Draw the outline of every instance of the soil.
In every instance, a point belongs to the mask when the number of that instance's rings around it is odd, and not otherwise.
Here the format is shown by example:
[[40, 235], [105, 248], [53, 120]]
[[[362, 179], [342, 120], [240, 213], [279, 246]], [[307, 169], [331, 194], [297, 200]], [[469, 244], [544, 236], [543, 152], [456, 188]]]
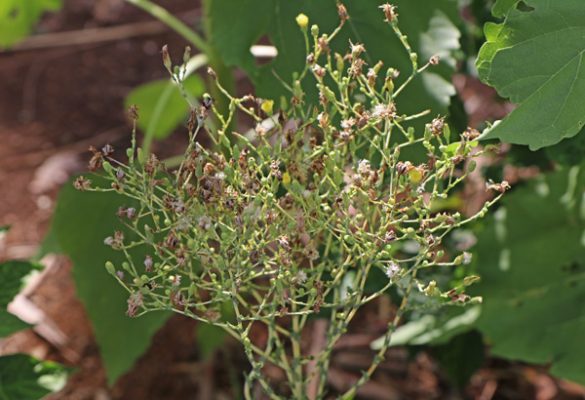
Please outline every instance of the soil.
[[[58, 190], [71, 174], [84, 170], [88, 157], [86, 150], [90, 144], [101, 145], [107, 142], [123, 146], [128, 140], [128, 125], [123, 105], [125, 95], [136, 85], [167, 76], [160, 62], [160, 48], [167, 43], [178, 59], [186, 43], [178, 35], [163, 29], [138, 35], [132, 29], [114, 41], [100, 42], [97, 33], [92, 44], [57, 46], [60, 42], [45, 43], [42, 48], [26, 50], [26, 45], [0, 55], [0, 225], [12, 226], [6, 237], [0, 240], [0, 260], [33, 257], [47, 230]], [[67, 338], [66, 345], [60, 347], [50, 343], [38, 332], [29, 329], [0, 342], [0, 354], [22, 352], [61, 362], [75, 369], [64, 389], [48, 399], [95, 400], [118, 399], [122, 400], [228, 399], [237, 398], [237, 385], [246, 367], [240, 347], [230, 341], [210, 358], [204, 359], [198, 354], [195, 339], [196, 322], [178, 316], [174, 317], [156, 334], [148, 351], [137, 361], [136, 365], [111, 388], [107, 386], [105, 373], [85, 310], [76, 297], [69, 261], [63, 257], [52, 257], [43, 261], [52, 267], [30, 298]], [[585, 399], [585, 390], [579, 386], [550, 378], [544, 369], [489, 359], [463, 392], [466, 397], [476, 399]], [[422, 352], [412, 356], [404, 348], [392, 351], [372, 384], [367, 386], [361, 398], [374, 399], [426, 399], [463, 398], [447, 381], [430, 355]], [[151, 21], [150, 17], [119, 0], [66, 0], [63, 10], [44, 19], [38, 29], [37, 35], [91, 28], [104, 28]], [[366, 345], [384, 328], [385, 320], [379, 316], [384, 304], [365, 310], [347, 340], [346, 347], [337, 351], [333, 364], [334, 370], [330, 378], [332, 389], [359, 374], [359, 366], [369, 362], [372, 356]], [[199, 18], [198, 3], [191, 0], [167, 0], [157, 2], [193, 22]], [[180, 136], [173, 136], [165, 145], [165, 151], [175, 148], [180, 149], [184, 142]], [[269, 371], [273, 378], [278, 380], [278, 371]]]

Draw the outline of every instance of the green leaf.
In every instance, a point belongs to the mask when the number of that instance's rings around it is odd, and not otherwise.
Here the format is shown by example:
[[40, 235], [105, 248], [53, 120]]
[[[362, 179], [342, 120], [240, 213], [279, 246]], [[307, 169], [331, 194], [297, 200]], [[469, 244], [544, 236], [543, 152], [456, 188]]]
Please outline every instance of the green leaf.
[[496, 138], [516, 144], [528, 145], [533, 150], [552, 145], [577, 134], [585, 125], [585, 104], [582, 100], [585, 95], [585, 65], [583, 58], [585, 51], [585, 9], [582, 0], [551, 1], [547, 0], [526, 0], [526, 7], [510, 9], [503, 24], [486, 24], [485, 29], [487, 40], [480, 52], [477, 62], [478, 73], [483, 81], [496, 88], [501, 96], [519, 104], [518, 108], [485, 134], [485, 138]]
[[9, 47], [30, 34], [34, 26], [45, 11], [55, 11], [59, 9], [62, 4], [61, 0], [2, 0], [0, 3], [0, 48], [5, 48]]
[[[137, 105], [139, 112], [138, 126], [147, 136], [151, 136], [159, 140], [168, 137], [177, 127], [182, 122], [187, 118], [189, 110], [188, 102], [184, 99], [178, 86], [169, 80], [165, 79], [147, 83], [140, 86], [131, 91], [126, 98], [125, 103], [126, 108], [132, 105]], [[201, 79], [197, 76], [191, 76], [184, 81], [185, 91], [189, 96], [197, 97], [203, 94], [205, 87]]]
[[40, 265], [25, 261], [7, 261], [9, 262], [0, 263], [0, 310], [5, 308], [19, 292], [22, 287], [22, 282], [23, 278], [33, 271], [41, 269]]
[[492, 9], [492, 14], [496, 17], [500, 18], [505, 17], [508, 12], [514, 7], [519, 0], [497, 0], [494, 5]]
[[199, 323], [196, 330], [197, 344], [198, 347], [203, 359], [207, 359], [218, 349], [222, 346], [225, 341], [226, 335], [225, 331], [221, 328], [207, 323]]
[[[242, 67], [255, 83], [257, 94], [262, 97], [276, 99], [287, 92], [275, 76], [275, 71], [286, 83], [291, 82], [293, 73], [301, 71], [306, 59], [304, 39], [294, 18], [301, 12], [309, 16], [310, 24], [318, 24], [322, 32], [331, 32], [339, 23], [335, 0], [310, 1], [266, 0], [241, 0], [235, 3], [229, 0], [215, 0], [210, 4], [207, 17], [210, 27], [210, 40], [227, 65]], [[414, 81], [407, 91], [403, 92], [399, 103], [402, 112], [408, 113], [420, 111], [431, 107], [435, 113], [446, 113], [450, 98], [455, 92], [449, 80], [455, 61], [451, 54], [459, 48], [459, 32], [452, 21], [458, 21], [457, 2], [448, 0], [434, 0], [431, 5], [427, 0], [398, 0], [393, 2], [397, 5], [400, 14], [401, 26], [415, 50], [419, 51], [422, 64], [434, 54], [439, 54], [444, 62], [442, 66], [431, 70]], [[377, 1], [362, 0], [346, 2], [350, 19], [339, 37], [332, 42], [332, 50], [343, 54], [348, 50], [349, 40], [366, 44], [370, 65], [383, 59], [385, 67], [395, 67], [402, 71], [401, 79], [406, 79], [410, 72], [409, 56], [400, 44], [389, 25], [385, 22]], [[258, 66], [249, 49], [264, 36], [278, 48], [278, 56], [269, 64]], [[307, 85], [306, 90], [315, 90]]]
[[[163, 312], [152, 313], [140, 318], [132, 319], [125, 315], [128, 294], [107, 272], [104, 266], [107, 260], [119, 265], [125, 260], [121, 252], [116, 252], [103, 244], [104, 239], [116, 230], [124, 230], [116, 216], [117, 209], [122, 205], [122, 197], [114, 193], [79, 192], [73, 189], [72, 185], [68, 184], [61, 191], [52, 223], [49, 242], [58, 242], [57, 249], [68, 255], [74, 264], [73, 273], [78, 295], [85, 307], [94, 329], [95, 334], [107, 372], [108, 380], [111, 385], [121, 375], [131, 368], [134, 362], [149, 346], [151, 337], [166, 321], [170, 314]], [[137, 253], [135, 257], [144, 257], [144, 254]], [[132, 236], [125, 231], [126, 237]]]
[[556, 145], [545, 148], [546, 156], [550, 159], [562, 165], [568, 166], [579, 165], [585, 158], [585, 128], [578, 134], [571, 138], [565, 139]]
[[13, 315], [4, 310], [0, 310], [0, 338], [6, 337], [21, 330], [26, 329], [30, 326]]
[[439, 363], [443, 372], [448, 376], [451, 381], [457, 388], [462, 389], [466, 386], [473, 374], [482, 366], [485, 359], [484, 350], [484, 346], [481, 334], [474, 330], [454, 337], [447, 343], [431, 348], [431, 354]]
[[21, 354], [5, 356], [0, 357], [0, 400], [38, 400], [50, 393], [60, 390], [65, 384], [67, 376], [67, 371], [64, 367], [52, 362], [45, 362], [37, 360], [27, 355]]
[[478, 271], [483, 278], [475, 289], [485, 298], [478, 326], [492, 344], [492, 353], [498, 356], [535, 363], [552, 363], [551, 374], [585, 383], [585, 349], [581, 343], [585, 326], [585, 309], [581, 306], [585, 301], [585, 166], [562, 170], [537, 180], [504, 196], [503, 205], [487, 223], [485, 229], [478, 237]]

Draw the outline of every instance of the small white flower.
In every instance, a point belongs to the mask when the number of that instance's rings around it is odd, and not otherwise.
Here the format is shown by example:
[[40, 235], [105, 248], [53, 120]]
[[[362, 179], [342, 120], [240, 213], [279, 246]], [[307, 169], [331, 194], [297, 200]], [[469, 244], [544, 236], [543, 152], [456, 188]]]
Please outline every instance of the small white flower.
[[386, 276], [390, 279], [394, 278], [400, 271], [400, 268], [398, 264], [393, 261], [389, 261], [391, 262], [385, 267], [385, 272]]
[[221, 171], [217, 173], [216, 172], [215, 176], [217, 179], [224, 180], [226, 178], [226, 174], [222, 171]]
[[377, 118], [382, 118], [384, 115], [386, 110], [386, 106], [382, 104], [376, 104], [378, 105], [374, 106], [372, 113], [372, 117]]
[[359, 162], [358, 169], [358, 173], [363, 176], [368, 175], [371, 173], [371, 169], [370, 162], [367, 160], [362, 160]]
[[297, 273], [296, 278], [299, 283], [303, 283], [306, 282], [307, 278], [307, 276], [305, 272], [301, 270]]
[[467, 265], [471, 263], [472, 259], [472, 254], [468, 252], [464, 252], [463, 255], [462, 263], [465, 265]]

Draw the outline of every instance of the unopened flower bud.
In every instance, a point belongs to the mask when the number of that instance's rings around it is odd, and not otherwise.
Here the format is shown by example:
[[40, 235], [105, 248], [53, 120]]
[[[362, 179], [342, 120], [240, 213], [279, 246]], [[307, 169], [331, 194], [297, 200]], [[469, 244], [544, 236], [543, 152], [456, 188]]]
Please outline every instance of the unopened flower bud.
[[172, 62], [168, 49], [168, 45], [164, 45], [162, 48], [162, 55], [163, 63], [168, 72], [172, 74]]
[[191, 48], [190, 46], [186, 46], [184, 52], [183, 56], [183, 60], [184, 64], [187, 64], [191, 58]]
[[309, 22], [309, 19], [305, 14], [301, 13], [302, 14], [298, 14], [296, 18], [296, 22], [298, 25], [302, 30], [306, 30], [308, 26]]
[[311, 27], [311, 32], [312, 36], [317, 37], [319, 33], [319, 29], [318, 25], [313, 24]]
[[105, 263], [105, 267], [107, 271], [107, 272], [113, 275], [115, 274], [115, 267], [112, 262], [108, 261]]
[[273, 112], [274, 100], [263, 100], [260, 107], [263, 112], [268, 115], [271, 115]]

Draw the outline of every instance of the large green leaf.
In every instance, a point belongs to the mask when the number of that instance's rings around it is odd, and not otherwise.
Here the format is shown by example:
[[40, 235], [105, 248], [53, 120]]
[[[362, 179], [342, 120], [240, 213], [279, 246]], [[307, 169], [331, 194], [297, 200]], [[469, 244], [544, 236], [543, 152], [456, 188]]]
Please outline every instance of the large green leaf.
[[582, 57], [585, 52], [585, 7], [582, 0], [526, 0], [523, 7], [510, 9], [503, 24], [486, 24], [485, 29], [487, 40], [480, 52], [477, 63], [479, 74], [483, 81], [496, 88], [501, 96], [519, 104], [517, 109], [487, 132], [485, 138], [496, 138], [516, 144], [529, 145], [532, 150], [551, 145], [577, 134], [585, 125], [585, 104], [582, 100], [585, 95], [585, 64]]
[[[291, 81], [293, 73], [302, 70], [305, 60], [305, 43], [294, 18], [301, 12], [309, 16], [310, 24], [318, 24], [323, 32], [331, 32], [339, 22], [335, 0], [307, 0], [299, 1], [277, 0], [242, 0], [235, 2], [228, 0], [214, 0], [209, 7], [211, 41], [227, 65], [242, 67], [254, 81], [258, 96], [275, 99], [285, 93], [285, 89], [275, 76], [275, 72], [287, 82]], [[409, 89], [402, 94], [399, 103], [403, 112], [409, 113], [431, 108], [437, 113], [447, 111], [449, 99], [455, 92], [449, 80], [454, 64], [452, 52], [459, 48], [459, 32], [452, 21], [458, 21], [456, 1], [444, 0], [434, 0], [431, 5], [427, 0], [398, 0], [393, 2], [398, 6], [402, 28], [408, 36], [413, 48], [420, 53], [422, 62], [435, 54], [439, 54], [445, 62], [442, 67], [432, 70], [413, 82]], [[384, 19], [382, 12], [378, 7], [381, 2], [370, 0], [353, 0], [344, 2], [351, 17], [342, 34], [332, 44], [332, 49], [343, 54], [348, 50], [349, 41], [365, 43], [368, 53], [368, 62], [372, 64], [382, 59], [387, 67], [396, 67], [402, 71], [401, 79], [405, 79], [411, 71], [409, 57]], [[249, 48], [265, 35], [278, 48], [278, 56], [269, 64], [257, 66]]]
[[[138, 126], [143, 131], [145, 135], [159, 139], [163, 139], [170, 135], [177, 126], [187, 118], [189, 110], [188, 104], [181, 93], [177, 85], [168, 79], [163, 79], [144, 84], [132, 90], [126, 98], [125, 102], [126, 108], [132, 105], [137, 105], [139, 112]], [[185, 93], [190, 96], [197, 97], [204, 93], [205, 86], [201, 79], [197, 76], [191, 76], [184, 81]]]
[[552, 363], [551, 373], [585, 384], [585, 348], [582, 342], [585, 322], [585, 166], [563, 170], [537, 180], [504, 197], [502, 208], [489, 221], [478, 239], [478, 271], [483, 278], [476, 289], [485, 298], [478, 326], [492, 343], [492, 353], [498, 356], [536, 363]]
[[66, 369], [56, 363], [39, 361], [27, 355], [21, 354], [5, 356], [0, 357], [0, 400], [39, 400], [48, 394], [59, 390], [64, 386], [67, 375]]
[[63, 252], [69, 256], [74, 264], [73, 273], [78, 295], [84, 304], [93, 326], [95, 335], [107, 372], [108, 379], [111, 384], [122, 374], [128, 370], [149, 345], [151, 337], [168, 318], [169, 314], [162, 312], [149, 314], [141, 318], [131, 319], [125, 315], [127, 294], [118, 283], [109, 275], [104, 267], [105, 262], [109, 260], [119, 266], [123, 260], [123, 255], [104, 245], [104, 239], [116, 230], [123, 230], [116, 216], [117, 208], [123, 205], [121, 196], [111, 193], [95, 193], [79, 192], [73, 189], [71, 185], [66, 185], [60, 193], [49, 236], [53, 236], [52, 243], [58, 243], [57, 250]]
[[45, 11], [54, 11], [61, 8], [62, 0], [2, 0], [0, 3], [0, 48], [5, 48], [10, 46], [25, 37], [30, 33], [37, 21]]

